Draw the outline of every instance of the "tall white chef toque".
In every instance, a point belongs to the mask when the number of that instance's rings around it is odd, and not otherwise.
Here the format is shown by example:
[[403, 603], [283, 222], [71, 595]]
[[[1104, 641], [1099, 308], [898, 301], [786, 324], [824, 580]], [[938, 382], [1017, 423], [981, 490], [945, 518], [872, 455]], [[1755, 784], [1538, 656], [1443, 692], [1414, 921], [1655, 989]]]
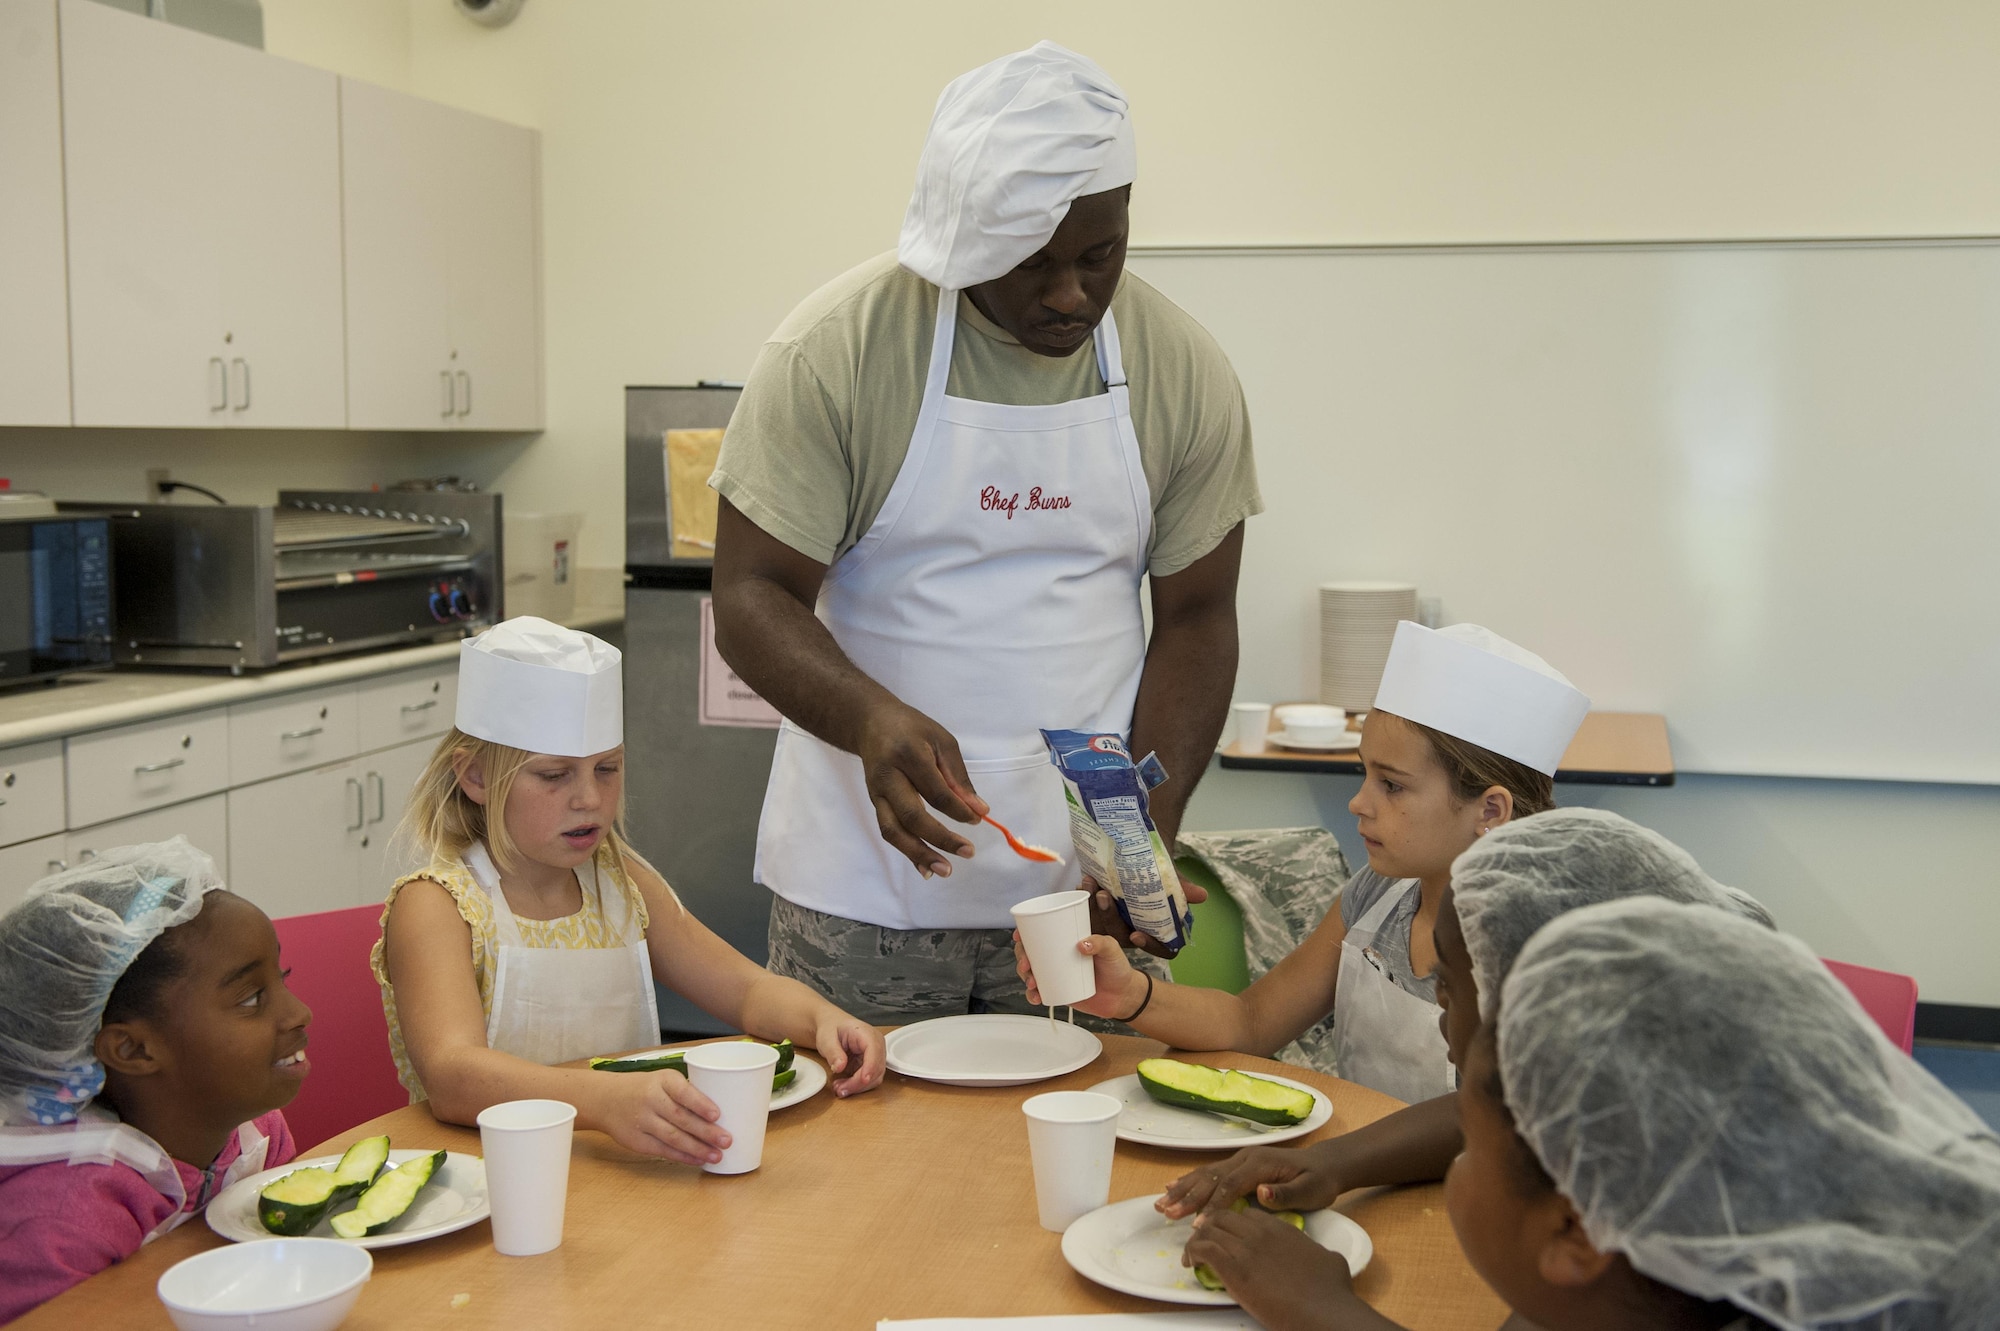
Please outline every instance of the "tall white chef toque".
[[1374, 705], [1379, 709], [1435, 729], [1551, 776], [1591, 706], [1589, 698], [1538, 656], [1480, 626], [1460, 623], [1437, 631], [1403, 620], [1398, 625]]
[[1076, 198], [1132, 184], [1136, 177], [1136, 151], [1126, 96], [1095, 62], [1046, 40], [1027, 50], [1008, 55], [954, 79], [940, 95], [921, 155], [916, 184], [900, 235], [898, 257], [903, 266], [941, 288], [961, 289], [1000, 277], [1045, 246]]
[[532, 616], [521, 615], [462, 643], [455, 726], [467, 735], [530, 752], [584, 758], [619, 746], [623, 741], [621, 652], [597, 637]]

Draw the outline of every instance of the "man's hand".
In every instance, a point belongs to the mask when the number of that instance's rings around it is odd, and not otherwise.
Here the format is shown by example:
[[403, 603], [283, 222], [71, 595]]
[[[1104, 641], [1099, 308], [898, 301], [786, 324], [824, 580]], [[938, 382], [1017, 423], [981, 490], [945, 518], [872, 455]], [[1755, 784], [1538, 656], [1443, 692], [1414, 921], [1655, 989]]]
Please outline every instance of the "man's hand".
[[882, 838], [907, 857], [924, 877], [951, 875], [951, 864], [940, 851], [967, 859], [973, 856], [973, 843], [949, 830], [931, 814], [932, 808], [961, 823], [976, 824], [989, 808], [972, 787], [955, 736], [929, 717], [885, 694], [868, 709], [860, 731], [857, 750]]
[[[1080, 889], [1091, 893], [1090, 934], [1113, 937], [1127, 937], [1131, 945], [1159, 957], [1168, 958], [1172, 956], [1163, 943], [1142, 931], [1128, 928], [1111, 893], [1099, 887], [1093, 879], [1085, 875], [1079, 885]], [[1182, 877], [1179, 881], [1186, 900], [1191, 905], [1205, 901], [1208, 895], [1205, 888]]]

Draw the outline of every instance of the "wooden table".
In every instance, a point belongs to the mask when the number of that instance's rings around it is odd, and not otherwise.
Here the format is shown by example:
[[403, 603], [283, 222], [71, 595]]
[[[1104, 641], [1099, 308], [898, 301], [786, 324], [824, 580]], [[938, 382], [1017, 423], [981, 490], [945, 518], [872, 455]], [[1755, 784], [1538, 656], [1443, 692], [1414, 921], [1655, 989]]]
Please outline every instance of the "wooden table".
[[[1664, 787], [1675, 785], [1675, 769], [1664, 717], [1656, 714], [1603, 712], [1589, 712], [1564, 756], [1554, 779], [1559, 783]], [[1360, 775], [1364, 770], [1356, 752], [1318, 752], [1282, 749], [1273, 744], [1262, 752], [1246, 752], [1233, 742], [1220, 751], [1219, 764], [1226, 769]]]
[[[726, 1178], [630, 1154], [599, 1133], [578, 1133], [574, 1148], [563, 1246], [530, 1259], [498, 1256], [485, 1223], [427, 1242], [376, 1251], [373, 1279], [345, 1325], [351, 1331], [421, 1328], [699, 1327], [872, 1329], [877, 1319], [1169, 1310], [1101, 1287], [1073, 1273], [1037, 1220], [1021, 1101], [1045, 1089], [1087, 1089], [1162, 1051], [1154, 1041], [1107, 1035], [1104, 1056], [1076, 1073], [1032, 1086], [984, 1089], [946, 1087], [890, 1075], [879, 1090], [842, 1102], [827, 1092], [772, 1117], [761, 1170]], [[1470, 1269], [1449, 1226], [1439, 1185], [1351, 1193], [1340, 1206], [1370, 1232], [1377, 1254], [1356, 1287], [1376, 1307], [1417, 1331], [1494, 1331], [1507, 1309]], [[168, 1265], [223, 1242], [197, 1219], [18, 1321], [15, 1328], [170, 1327], [153, 1285]], [[1358, 1127], [1398, 1107], [1388, 1096], [1336, 1079], [1244, 1055], [1208, 1054], [1203, 1061], [1308, 1080], [1332, 1096], [1335, 1116], [1313, 1139]], [[397, 1147], [438, 1146], [477, 1154], [477, 1131], [439, 1125], [421, 1105], [394, 1111], [307, 1153], [326, 1155], [365, 1135], [388, 1132]], [[1118, 1143], [1111, 1198], [1150, 1194], [1210, 1155]]]

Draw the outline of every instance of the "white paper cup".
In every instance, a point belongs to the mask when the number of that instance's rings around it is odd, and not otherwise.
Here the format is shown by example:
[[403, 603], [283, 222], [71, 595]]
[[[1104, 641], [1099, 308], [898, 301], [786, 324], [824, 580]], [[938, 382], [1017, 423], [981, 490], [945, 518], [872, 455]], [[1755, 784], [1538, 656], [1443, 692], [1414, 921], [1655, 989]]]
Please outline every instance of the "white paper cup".
[[1119, 1099], [1099, 1092], [1049, 1092], [1031, 1097], [1021, 1105], [1027, 1122], [1040, 1225], [1058, 1234], [1081, 1217], [1107, 1204], [1118, 1119], [1124, 1107]]
[[503, 1255], [526, 1256], [552, 1251], [562, 1242], [575, 1107], [561, 1101], [532, 1099], [494, 1104], [478, 1114], [495, 1249]]
[[1231, 712], [1234, 725], [1234, 739], [1239, 748], [1245, 752], [1261, 752], [1265, 750], [1272, 712], [1271, 705], [1255, 703], [1238, 703], [1232, 705]]
[[1049, 1007], [1071, 1005], [1089, 998], [1096, 992], [1093, 959], [1076, 949], [1089, 935], [1089, 892], [1070, 890], [1031, 898], [1012, 906], [1011, 911], [1036, 980], [1041, 1002]]
[[693, 1086], [714, 1101], [720, 1111], [719, 1125], [730, 1134], [733, 1143], [722, 1152], [721, 1162], [702, 1165], [703, 1171], [719, 1174], [739, 1174], [756, 1170], [760, 1166], [772, 1093], [772, 1085], [778, 1054], [774, 1046], [752, 1041], [727, 1041], [692, 1047], [686, 1052], [687, 1075]]

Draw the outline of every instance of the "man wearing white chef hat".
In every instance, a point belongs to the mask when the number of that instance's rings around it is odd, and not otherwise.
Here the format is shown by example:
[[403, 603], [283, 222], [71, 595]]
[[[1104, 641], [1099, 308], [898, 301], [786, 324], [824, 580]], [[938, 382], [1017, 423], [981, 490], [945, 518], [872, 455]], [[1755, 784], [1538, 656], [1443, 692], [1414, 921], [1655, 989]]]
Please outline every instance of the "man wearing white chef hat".
[[[897, 252], [864, 263], [806, 299], [763, 348], [729, 426], [711, 484], [721, 495], [714, 582], [718, 645], [737, 672], [785, 714], [760, 828], [757, 878], [775, 893], [771, 962], [885, 1022], [920, 1014], [1026, 1006], [1007, 935], [1011, 902], [1076, 885], [1074, 871], [1017, 860], [977, 820], [990, 811], [1025, 841], [1067, 847], [1067, 814], [1037, 731], [1046, 726], [1128, 735], [1135, 755], [1156, 749], [1173, 779], [1154, 793], [1153, 815], [1169, 845], [1224, 719], [1236, 663], [1235, 586], [1244, 519], [1260, 510], [1243, 395], [1225, 356], [1190, 316], [1123, 269], [1136, 146], [1125, 93], [1092, 61], [1046, 41], [954, 79], [936, 105]], [[1149, 574], [1153, 632], [1148, 642], [1139, 589]]]

